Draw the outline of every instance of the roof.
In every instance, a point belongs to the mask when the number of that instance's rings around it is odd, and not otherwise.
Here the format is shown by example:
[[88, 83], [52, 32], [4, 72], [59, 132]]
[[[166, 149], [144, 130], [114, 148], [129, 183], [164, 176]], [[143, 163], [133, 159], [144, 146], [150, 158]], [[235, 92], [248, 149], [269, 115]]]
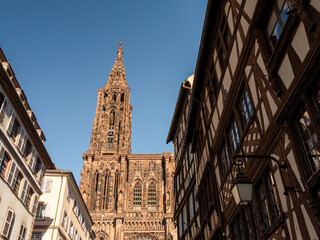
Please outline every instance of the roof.
[[186, 98], [188, 91], [189, 93], [192, 88], [194, 79], [194, 74], [190, 76], [181, 84], [181, 85], [177, 101], [171, 124], [166, 142], [167, 144], [173, 140], [176, 133], [177, 127], [179, 123], [180, 118], [184, 111], [183, 112], [184, 108], [183, 107], [186, 101], [185, 97]]

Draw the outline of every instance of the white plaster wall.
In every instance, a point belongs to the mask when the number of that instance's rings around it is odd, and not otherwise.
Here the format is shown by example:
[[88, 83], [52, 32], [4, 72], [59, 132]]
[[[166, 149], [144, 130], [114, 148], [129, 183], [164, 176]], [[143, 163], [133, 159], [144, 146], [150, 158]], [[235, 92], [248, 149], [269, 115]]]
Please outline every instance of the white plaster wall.
[[8, 185], [5, 183], [1, 177], [0, 182], [0, 190], [1, 188], [0, 197], [1, 197], [0, 204], [0, 229], [2, 233], [2, 231], [7, 211], [8, 208], [12, 209], [15, 213], [15, 215], [13, 227], [11, 232], [10, 239], [18, 239], [21, 224], [23, 223], [25, 225], [26, 229], [26, 236], [29, 236], [32, 224], [33, 217], [29, 211], [27, 210], [23, 204], [16, 196], [11, 190]]

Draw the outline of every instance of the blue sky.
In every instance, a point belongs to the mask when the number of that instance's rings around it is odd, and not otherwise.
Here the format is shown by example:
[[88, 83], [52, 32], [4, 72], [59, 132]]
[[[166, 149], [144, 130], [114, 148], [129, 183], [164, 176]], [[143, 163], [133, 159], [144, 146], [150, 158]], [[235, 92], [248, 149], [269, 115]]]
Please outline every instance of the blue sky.
[[114, 62], [120, 38], [123, 42], [124, 60], [128, 84], [131, 89], [131, 103], [133, 107], [132, 134], [132, 153], [150, 153], [173, 152], [172, 144], [165, 144], [181, 82], [194, 72], [205, 14], [207, 0], [201, 0], [59, 0], [52, 1], [44, 0], [3, 0], [1, 4], [1, 26], [0, 45], [12, 67], [33, 111], [47, 139], [45, 144], [52, 159], [58, 168], [72, 170], [78, 183], [83, 162], [81, 154], [89, 149], [90, 139], [96, 104], [98, 88], [104, 86]]

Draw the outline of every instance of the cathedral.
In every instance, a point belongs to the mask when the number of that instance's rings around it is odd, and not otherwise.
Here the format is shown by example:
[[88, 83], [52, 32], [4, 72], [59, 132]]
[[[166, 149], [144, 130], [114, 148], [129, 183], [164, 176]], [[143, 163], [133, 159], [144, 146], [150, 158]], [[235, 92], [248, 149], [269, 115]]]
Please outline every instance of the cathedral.
[[131, 154], [131, 141], [132, 107], [130, 103], [130, 89], [127, 83], [123, 59], [122, 41], [120, 41], [115, 62], [104, 88], [99, 88], [96, 108], [89, 150], [83, 154], [83, 167], [81, 174], [80, 191], [95, 224], [93, 228], [98, 240], [155, 240], [176, 239], [175, 225], [173, 220], [174, 206], [174, 158], [172, 153], [152, 154]]

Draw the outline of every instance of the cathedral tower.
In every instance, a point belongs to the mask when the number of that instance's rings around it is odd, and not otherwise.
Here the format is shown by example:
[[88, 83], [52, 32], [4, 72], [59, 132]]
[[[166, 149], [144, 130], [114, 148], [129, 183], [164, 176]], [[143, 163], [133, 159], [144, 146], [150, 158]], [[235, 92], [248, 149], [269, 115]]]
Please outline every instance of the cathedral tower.
[[131, 128], [132, 106], [130, 103], [130, 89], [127, 84], [122, 54], [123, 54], [122, 43], [120, 40], [120, 46], [118, 47], [116, 60], [107, 81], [105, 87], [99, 89], [95, 115], [89, 151], [98, 154], [109, 154], [130, 153], [131, 149]]
[[130, 102], [130, 89], [127, 83], [123, 60], [123, 50], [121, 40], [115, 61], [104, 88], [99, 89], [96, 109], [89, 150], [83, 154], [83, 167], [81, 174], [80, 191], [95, 223], [94, 228], [97, 240], [135, 240], [139, 239], [156, 240], [174, 239], [175, 226], [173, 222], [174, 202], [174, 159], [172, 153], [152, 154], [131, 154], [131, 136], [132, 106]]

